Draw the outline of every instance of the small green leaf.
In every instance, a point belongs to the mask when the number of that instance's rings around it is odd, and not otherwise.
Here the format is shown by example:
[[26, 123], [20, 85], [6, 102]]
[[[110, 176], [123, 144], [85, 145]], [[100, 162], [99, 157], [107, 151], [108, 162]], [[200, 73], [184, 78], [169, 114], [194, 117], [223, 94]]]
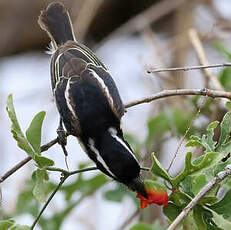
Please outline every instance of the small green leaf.
[[213, 140], [214, 133], [214, 129], [218, 126], [219, 122], [217, 121], [213, 121], [215, 122], [210, 123], [207, 128], [207, 134], [202, 136], [201, 141], [202, 145], [206, 148], [206, 152], [213, 152], [215, 151], [216, 141]]
[[231, 222], [226, 219], [224, 219], [222, 215], [218, 215], [216, 212], [212, 212], [213, 214], [213, 219], [216, 224], [220, 229], [225, 230], [230, 230], [231, 228]]
[[199, 230], [223, 230], [225, 229], [221, 229], [214, 220], [214, 216], [212, 211], [210, 209], [197, 205], [198, 206], [194, 207], [193, 215], [196, 222]]
[[10, 229], [13, 230], [30, 230], [31, 228], [31, 227], [24, 225], [17, 225], [12, 228]]
[[196, 223], [199, 230], [207, 230], [207, 226], [203, 218], [203, 209], [200, 207], [202, 206], [196, 205], [193, 210], [193, 217]]
[[8, 96], [7, 101], [7, 105], [6, 110], [7, 108], [8, 115], [12, 123], [11, 127], [11, 131], [15, 140], [17, 141], [17, 145], [26, 152], [29, 153], [27, 154], [33, 158], [33, 151], [29, 143], [25, 137], [22, 131], [21, 130], [20, 126], [17, 119], [13, 103], [13, 99], [12, 94]]
[[64, 192], [66, 200], [70, 200], [72, 196], [75, 192], [80, 192], [84, 195], [90, 195], [93, 193], [102, 186], [108, 181], [104, 174], [98, 174], [92, 178], [88, 179], [83, 179], [82, 174], [83, 173], [79, 173], [77, 179], [73, 183], [66, 185], [62, 186], [60, 190]]
[[36, 175], [35, 186], [33, 190], [33, 194], [38, 201], [43, 202], [45, 201], [47, 196], [50, 191], [49, 188], [49, 184], [47, 182], [49, 178], [47, 172], [45, 170], [37, 169], [36, 171]]
[[159, 114], [148, 121], [148, 134], [147, 141], [148, 143], [152, 142], [153, 139], [159, 136], [160, 136], [166, 132], [171, 130], [170, 126], [169, 121], [165, 113], [161, 113]]
[[[172, 121], [175, 126], [177, 131], [179, 134], [184, 135], [186, 131], [190, 124], [190, 122], [193, 118], [193, 115], [190, 111], [190, 113], [177, 108], [178, 109], [172, 109], [171, 112], [172, 117]], [[194, 126], [193, 128], [192, 126], [187, 134], [187, 137], [191, 135], [195, 130]]]
[[215, 129], [219, 124], [219, 121], [214, 121], [210, 123], [207, 128], [208, 131], [211, 130]]
[[178, 190], [179, 191], [176, 191], [170, 194], [169, 199], [170, 200], [174, 202], [174, 204], [181, 208], [184, 208], [191, 200], [191, 199], [188, 195], [183, 192]]
[[174, 221], [178, 215], [179, 215], [182, 210], [182, 209], [178, 207], [178, 206], [171, 202], [169, 202], [167, 207], [163, 207], [163, 211], [165, 215], [169, 218], [170, 221]]
[[125, 190], [124, 191], [121, 189], [113, 189], [115, 190], [110, 190], [104, 193], [105, 200], [106, 199], [110, 201], [119, 202], [121, 202], [126, 195], [127, 194]]
[[172, 179], [167, 172], [162, 166], [161, 164], [155, 156], [153, 152], [152, 157], [153, 163], [151, 168], [150, 170], [152, 173], [165, 179], [171, 183]]
[[218, 214], [223, 215], [224, 218], [227, 219], [231, 220], [231, 190], [229, 190], [221, 200], [214, 204], [210, 206], [210, 210], [211, 209], [217, 213]]
[[229, 110], [230, 112], [231, 108], [231, 102], [229, 101], [227, 101], [225, 107], [226, 105], [227, 110]]
[[29, 127], [26, 132], [26, 135], [27, 139], [33, 148], [36, 153], [40, 153], [41, 152], [40, 148], [41, 142], [41, 130], [43, 121], [46, 113], [44, 112], [46, 111], [41, 111], [43, 112], [40, 112], [36, 115], [34, 117]]
[[131, 228], [129, 229], [132, 230], [153, 230], [152, 226], [149, 225], [143, 222], [139, 222], [136, 224]]
[[42, 169], [42, 168], [52, 166], [54, 165], [54, 161], [50, 159], [40, 155], [36, 153], [35, 154], [34, 159], [38, 165], [38, 167]]
[[217, 146], [219, 149], [219, 145], [220, 146], [226, 142], [229, 137], [231, 129], [231, 112], [227, 112], [224, 116], [222, 121], [221, 124], [221, 134], [219, 140], [218, 146]]
[[188, 147], [194, 147], [202, 145], [201, 144], [201, 142], [193, 140], [190, 141], [189, 140], [185, 146]]
[[34, 186], [34, 184], [30, 178], [25, 184], [25, 185], [19, 195], [17, 200], [16, 207], [16, 215], [21, 215], [26, 213], [30, 213], [33, 217], [36, 217], [38, 215], [39, 209], [39, 204], [38, 202], [34, 197], [32, 193]]
[[217, 162], [221, 160], [222, 157], [217, 153], [212, 153], [214, 152], [208, 153], [198, 158], [192, 162], [192, 154], [193, 153], [189, 152], [186, 154], [185, 161], [185, 166], [184, 170], [180, 173], [174, 178], [172, 178], [171, 183], [174, 185], [176, 185], [183, 181], [185, 177], [189, 175], [193, 175], [197, 174], [202, 170], [204, 170], [217, 164]]
[[229, 67], [227, 67], [223, 69], [223, 72], [222, 70], [219, 76], [219, 80], [221, 84], [225, 89], [230, 90], [231, 90], [231, 68]]
[[221, 43], [217, 42], [215, 42], [213, 43], [216, 49], [221, 53], [225, 55], [227, 59], [231, 60], [231, 54], [228, 50], [228, 49], [224, 47]]
[[201, 189], [201, 188], [205, 186], [208, 182], [206, 179], [206, 176], [203, 174], [202, 174], [198, 176], [193, 179], [192, 184], [192, 191], [194, 194], [195, 196]]
[[160, 225], [159, 221], [157, 219], [152, 226], [152, 230], [165, 230], [166, 228]]
[[14, 221], [12, 220], [4, 220], [0, 221], [0, 229], [3, 230], [8, 230], [14, 223]]
[[194, 195], [192, 191], [192, 176], [188, 176], [186, 177], [181, 182], [181, 186], [183, 190], [183, 192], [187, 194], [192, 197], [194, 197]]

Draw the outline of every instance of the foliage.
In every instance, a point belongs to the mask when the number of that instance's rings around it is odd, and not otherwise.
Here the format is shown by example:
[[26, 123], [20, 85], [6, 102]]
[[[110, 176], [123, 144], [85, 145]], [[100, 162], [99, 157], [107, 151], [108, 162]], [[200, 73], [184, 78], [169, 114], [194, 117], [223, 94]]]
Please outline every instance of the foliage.
[[[196, 159], [192, 152], [188, 152], [185, 157], [185, 164], [184, 169], [175, 176], [170, 175], [160, 162], [155, 154], [152, 154], [152, 165], [150, 169], [151, 176], [150, 181], [165, 191], [166, 187], [163, 183], [167, 184], [169, 189], [169, 197], [168, 206], [163, 208], [163, 212], [171, 223], [187, 205], [210, 180], [227, 166], [231, 161], [229, 154], [231, 151], [231, 142], [230, 138], [231, 126], [231, 112], [227, 112], [223, 118], [222, 122], [215, 121], [209, 124], [206, 128], [202, 126], [200, 128], [193, 126], [190, 130], [190, 134], [198, 134], [202, 130], [207, 130], [201, 135], [191, 135], [185, 147], [195, 148], [199, 146], [203, 148], [203, 154]], [[32, 120], [28, 128], [24, 134], [20, 127], [14, 108], [12, 94], [7, 99], [7, 111], [12, 123], [11, 131], [18, 146], [28, 154], [34, 161], [37, 167], [19, 195], [15, 211], [12, 216], [19, 216], [23, 214], [29, 214], [34, 218], [36, 218], [48, 196], [57, 186], [57, 185], [50, 181], [47, 168], [54, 164], [53, 160], [41, 155], [41, 142], [42, 124], [45, 116], [45, 112], [38, 113]], [[184, 229], [229, 229], [231, 225], [231, 179], [227, 179], [217, 186], [199, 201], [192, 211], [184, 220], [182, 224]], [[107, 178], [102, 174], [97, 174], [90, 178], [85, 178], [83, 173], [79, 173], [73, 181], [62, 186], [59, 191], [65, 198], [63, 209], [54, 211], [49, 217], [42, 215], [38, 223], [43, 230], [56, 230], [60, 229], [65, 219], [75, 207], [77, 207], [86, 197], [90, 196], [107, 183]], [[138, 155], [144, 145], [151, 147], [155, 138], [160, 139], [169, 133], [173, 134], [179, 137], [183, 135], [188, 127], [193, 113], [185, 113], [178, 109], [169, 109], [164, 112], [150, 119], [148, 123], [148, 134], [143, 144], [139, 142], [131, 135], [127, 135], [126, 139], [133, 147]], [[130, 197], [134, 202], [137, 209], [139, 208], [137, 199], [134, 193], [123, 187], [123, 185], [117, 184], [114, 189], [104, 191], [104, 198], [111, 202], [120, 202], [126, 197]], [[13, 219], [5, 220], [0, 221], [0, 230], [26, 230], [31, 227], [16, 224]], [[156, 221], [151, 224], [147, 224], [141, 221], [132, 226], [130, 230], [162, 230], [166, 229]], [[217, 195], [223, 186], [228, 190], [220, 200]], [[214, 139], [214, 131], [220, 129], [220, 134], [219, 139]], [[192, 103], [196, 109], [197, 98], [193, 97]], [[204, 112], [207, 113], [210, 109], [211, 104], [209, 102]], [[78, 168], [84, 168], [89, 164], [80, 164]], [[143, 159], [139, 154], [138, 159]], [[157, 182], [158, 177], [162, 182]]]

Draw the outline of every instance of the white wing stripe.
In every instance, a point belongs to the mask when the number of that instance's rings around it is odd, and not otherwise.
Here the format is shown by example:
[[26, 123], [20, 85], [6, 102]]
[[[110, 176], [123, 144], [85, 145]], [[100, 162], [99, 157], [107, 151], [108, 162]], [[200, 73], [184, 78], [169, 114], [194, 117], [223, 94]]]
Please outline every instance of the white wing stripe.
[[66, 103], [69, 109], [74, 117], [74, 118], [78, 119], [72, 105], [71, 106], [70, 99], [69, 91], [70, 89], [70, 82], [71, 78], [70, 78], [67, 83], [65, 91], [65, 95]]
[[94, 78], [97, 79], [97, 80], [101, 87], [104, 91], [109, 101], [110, 106], [113, 108], [113, 100], [109, 92], [108, 88], [105, 84], [102, 78], [99, 77], [95, 71], [91, 70], [91, 72]]
[[108, 129], [108, 130], [112, 137], [116, 139], [120, 144], [124, 146], [133, 157], [135, 159], [138, 163], [138, 161], [135, 156], [132, 152], [128, 147], [124, 141], [119, 137], [117, 135], [117, 130], [115, 128], [111, 127]]
[[112, 176], [115, 178], [117, 177], [112, 173], [107, 165], [103, 159], [100, 155], [99, 151], [97, 150], [94, 144], [95, 144], [93, 139], [91, 138], [89, 138], [89, 146], [92, 151], [96, 154], [96, 157], [97, 159], [108, 172]]

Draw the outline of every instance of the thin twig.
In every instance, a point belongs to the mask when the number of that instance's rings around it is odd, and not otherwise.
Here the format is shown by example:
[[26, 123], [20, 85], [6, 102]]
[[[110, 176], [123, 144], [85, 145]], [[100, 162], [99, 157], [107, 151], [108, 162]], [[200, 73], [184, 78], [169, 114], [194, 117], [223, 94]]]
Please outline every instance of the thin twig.
[[60, 168], [52, 167], [47, 167], [46, 170], [51, 171], [55, 171], [63, 173], [66, 175], [70, 175], [68, 176], [83, 172], [97, 170], [99, 169], [96, 167], [90, 167], [82, 169], [80, 169], [73, 171], [68, 171]]
[[200, 191], [192, 200], [183, 210], [177, 217], [173, 222], [168, 228], [167, 230], [174, 230], [180, 223], [188, 214], [199, 201], [199, 200], [207, 194], [215, 185], [219, 183], [227, 177], [227, 176], [231, 175], [231, 164], [229, 165], [227, 165], [224, 171], [219, 172], [216, 177], [213, 178], [208, 184], [203, 187]]
[[179, 71], [186, 71], [202, 69], [211, 68], [215, 68], [226, 67], [231, 66], [231, 63], [223, 63], [221, 64], [204, 65], [194, 66], [179, 67], [169, 68], [155, 68], [148, 70], [147, 69], [147, 73], [157, 73], [162, 72]]
[[[1, 177], [0, 178], [0, 183], [1, 183], [14, 173], [19, 169], [22, 167], [32, 159], [29, 155], [28, 157], [25, 158], [9, 170]], [[53, 140], [46, 144], [42, 146], [41, 147], [41, 152], [43, 152], [47, 150], [59, 141], [58, 140], [57, 138]]]
[[165, 90], [147, 97], [141, 98], [142, 99], [135, 100], [129, 103], [125, 104], [125, 108], [129, 108], [140, 104], [146, 103], [163, 98], [174, 96], [185, 95], [199, 95], [206, 96], [214, 98], [226, 98], [230, 100], [231, 100], [231, 93], [229, 92], [215, 90], [207, 89], [178, 89], [176, 90]]
[[51, 167], [47, 167], [46, 169], [50, 171], [57, 171], [62, 173], [62, 175], [60, 181], [60, 182], [56, 188], [52, 193], [46, 202], [36, 218], [31, 226], [31, 230], [33, 230], [35, 226], [39, 220], [41, 216], [52, 199], [57, 192], [65, 181], [69, 176], [83, 172], [95, 170], [99, 169], [96, 167], [91, 167], [77, 170], [70, 172], [67, 171], [59, 168]]
[[[231, 94], [230, 92], [220, 91], [208, 89], [181, 89], [177, 90], [165, 90], [147, 97], [132, 101], [132, 102], [125, 104], [125, 108], [129, 108], [140, 104], [147, 103], [148, 103], [155, 100], [172, 96], [187, 95], [199, 95], [206, 96], [214, 98], [226, 98], [230, 100], [231, 100]], [[32, 159], [28, 157], [27, 157], [16, 165], [2, 176], [0, 179], [0, 183], [1, 183], [24, 165]], [[47, 150], [52, 146], [58, 142], [57, 138], [50, 142], [40, 147], [42, 152]]]
[[60, 181], [60, 182], [56, 188], [52, 193], [46, 202], [36, 218], [31, 226], [31, 230], [33, 230], [35, 226], [39, 220], [44, 211], [54, 196], [57, 192], [68, 177], [67, 173], [66, 175], [61, 178]]
[[[68, 177], [72, 175], [88, 171], [98, 170], [98, 168], [96, 167], [90, 167], [69, 172], [69, 171], [60, 168], [52, 167], [47, 167], [46, 170], [53, 171], [61, 172], [63, 174], [60, 180], [60, 182], [56, 188], [52, 193], [46, 202], [36, 218], [31, 226], [31, 230], [33, 230], [35, 226], [39, 220], [41, 216], [52, 199], [57, 192]], [[143, 167], [140, 168], [143, 170], [149, 170], [149, 168]]]
[[180, 141], [178, 146], [171, 161], [167, 170], [167, 172], [169, 171], [172, 165], [176, 158], [180, 148], [182, 146], [183, 142], [185, 139], [193, 124], [196, 119], [199, 115], [201, 111], [201, 110], [204, 106], [206, 102], [207, 96], [206, 96], [201, 104], [198, 109], [198, 110], [192, 119], [188, 127]]

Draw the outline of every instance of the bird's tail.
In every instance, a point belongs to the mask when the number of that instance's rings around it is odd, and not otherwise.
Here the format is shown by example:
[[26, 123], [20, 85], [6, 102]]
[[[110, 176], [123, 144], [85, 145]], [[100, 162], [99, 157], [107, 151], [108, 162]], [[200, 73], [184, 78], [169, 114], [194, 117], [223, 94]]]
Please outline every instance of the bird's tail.
[[75, 40], [74, 34], [73, 32], [72, 23], [69, 14], [65, 8], [62, 3], [56, 2], [52, 2], [54, 3], [49, 4], [47, 8], [47, 9], [42, 11], [39, 17], [38, 22], [41, 28], [47, 32], [51, 39], [53, 44], [56, 48], [61, 45], [65, 43], [69, 40]]

